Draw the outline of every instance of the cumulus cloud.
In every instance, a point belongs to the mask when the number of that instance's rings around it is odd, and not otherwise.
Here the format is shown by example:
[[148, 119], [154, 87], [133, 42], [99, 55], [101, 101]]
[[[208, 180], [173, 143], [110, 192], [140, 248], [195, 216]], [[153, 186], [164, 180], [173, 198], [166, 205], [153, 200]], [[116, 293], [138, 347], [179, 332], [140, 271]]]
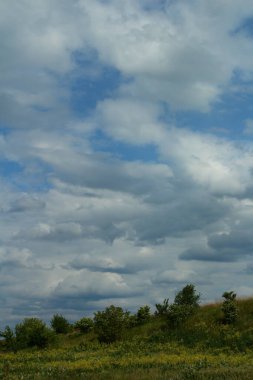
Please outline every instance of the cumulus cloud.
[[136, 290], [130, 289], [124, 280], [119, 274], [111, 273], [112, 272], [99, 273], [89, 272], [83, 269], [81, 272], [72, 276], [68, 276], [61, 282], [57, 286], [52, 296], [59, 297], [74, 297], [80, 298], [81, 296], [84, 300], [88, 299], [115, 298], [130, 296], [136, 294]]
[[[124, 0], [37, 1], [36, 6], [29, 0], [0, 3], [0, 40], [2, 52], [0, 86], [0, 232], [1, 300], [5, 321], [14, 321], [33, 314], [49, 319], [49, 314], [67, 308], [70, 318], [74, 319], [82, 314], [84, 306], [90, 312], [114, 302], [133, 310], [143, 303], [155, 303], [174, 294], [177, 289], [188, 282], [199, 284], [210, 300], [230, 286], [238, 286], [239, 291], [249, 293], [252, 288], [243, 282], [252, 271], [252, 194], [253, 172], [250, 106], [243, 103], [243, 98], [235, 105], [246, 114], [237, 115], [238, 124], [234, 130], [227, 115], [225, 128], [232, 131], [226, 137], [216, 134], [216, 121], [234, 107], [229, 96], [233, 90], [233, 100], [252, 79], [252, 37], [246, 21], [253, 15], [252, 1], [205, 0], [160, 2]], [[205, 129], [211, 118], [213, 129]]]

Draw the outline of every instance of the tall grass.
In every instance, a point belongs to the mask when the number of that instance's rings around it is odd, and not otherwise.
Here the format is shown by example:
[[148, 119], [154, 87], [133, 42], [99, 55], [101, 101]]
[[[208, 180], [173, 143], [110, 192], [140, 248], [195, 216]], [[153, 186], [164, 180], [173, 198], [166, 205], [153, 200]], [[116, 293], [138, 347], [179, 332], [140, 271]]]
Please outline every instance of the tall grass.
[[31, 349], [22, 350], [17, 353], [4, 352], [3, 347], [0, 352], [0, 379], [14, 380], [79, 379], [116, 379], [137, 380], [151, 379], [155, 380], [166, 379], [178, 380], [197, 379], [227, 379], [232, 380], [253, 379], [253, 299], [242, 299], [237, 302], [239, 313], [238, 321], [232, 325], [226, 325], [222, 321], [221, 303], [203, 306], [181, 326], [173, 329], [167, 324], [166, 317], [152, 317], [148, 323], [136, 326], [125, 331], [121, 341], [110, 344], [103, 344], [99, 342], [94, 331], [84, 334], [73, 332], [66, 335], [59, 334], [57, 341], [45, 350]]

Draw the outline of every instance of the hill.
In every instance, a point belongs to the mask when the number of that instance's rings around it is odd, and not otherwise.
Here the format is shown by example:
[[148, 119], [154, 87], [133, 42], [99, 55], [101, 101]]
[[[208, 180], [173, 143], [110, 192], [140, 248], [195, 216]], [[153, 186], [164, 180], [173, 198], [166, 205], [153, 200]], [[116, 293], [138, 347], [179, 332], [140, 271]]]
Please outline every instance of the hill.
[[1, 378], [8, 379], [123, 379], [172, 379], [176, 380], [185, 379], [253, 379], [253, 298], [237, 300], [238, 318], [234, 324], [225, 324], [222, 309], [222, 303], [206, 305], [200, 307], [180, 325], [172, 327], [168, 322], [167, 316], [150, 316], [149, 320], [125, 329], [120, 339], [110, 344], [100, 343], [96, 332], [93, 328], [87, 333], [82, 333], [75, 329], [66, 334], [58, 334], [57, 339], [46, 348], [42, 349], [34, 348], [21, 350], [16, 353], [8, 352], [4, 349], [4, 341], [2, 345], [1, 358], [0, 364]]

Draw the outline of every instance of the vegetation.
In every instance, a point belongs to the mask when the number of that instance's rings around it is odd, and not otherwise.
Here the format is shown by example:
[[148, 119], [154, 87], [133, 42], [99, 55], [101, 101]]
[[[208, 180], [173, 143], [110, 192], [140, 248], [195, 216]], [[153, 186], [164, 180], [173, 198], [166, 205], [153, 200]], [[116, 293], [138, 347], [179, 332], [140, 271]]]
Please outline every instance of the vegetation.
[[15, 329], [15, 333], [16, 337], [15, 336], [16, 344], [17, 348], [22, 348], [33, 347], [44, 348], [54, 341], [54, 335], [53, 331], [48, 328], [44, 322], [37, 318], [27, 318], [21, 323], [16, 325]]
[[50, 323], [53, 330], [58, 334], [65, 334], [69, 332], [70, 330], [70, 325], [66, 318], [59, 314], [55, 314], [52, 319]]
[[155, 305], [156, 309], [155, 314], [157, 316], [164, 316], [168, 314], [169, 308], [169, 299], [164, 299], [163, 303], [161, 304], [159, 304], [159, 303]]
[[91, 318], [83, 317], [75, 323], [74, 327], [82, 333], [86, 333], [91, 332], [94, 327], [94, 323], [92, 319]]
[[234, 292], [225, 292], [223, 295], [224, 301], [218, 304], [199, 306], [199, 295], [191, 283], [177, 293], [174, 302], [170, 305], [166, 298], [162, 304], [157, 304], [153, 316], [148, 305], [142, 307], [133, 315], [119, 307], [111, 305], [102, 311], [96, 312], [93, 319], [85, 317], [81, 318], [67, 334], [57, 334], [57, 338], [54, 330], [49, 328], [40, 320], [36, 318], [25, 319], [12, 330], [8, 326], [0, 334], [4, 338], [0, 343], [1, 356], [0, 367], [0, 378], [12, 380], [21, 379], [95, 379], [170, 379], [174, 380], [187, 379], [236, 379], [253, 379], [253, 299], [237, 300]]
[[224, 322], [228, 324], [231, 324], [235, 323], [238, 317], [238, 309], [236, 303], [236, 293], [235, 293], [232, 291], [228, 292], [224, 292], [222, 296], [224, 299], [222, 306], [222, 310], [224, 314]]
[[116, 307], [112, 305], [108, 307], [103, 311], [99, 311], [95, 313], [94, 320], [94, 326], [100, 342], [111, 343], [122, 338], [124, 332], [128, 325], [129, 316], [129, 312], [124, 311], [121, 307]]
[[181, 326], [188, 318], [194, 314], [199, 306], [200, 295], [196, 293], [195, 286], [191, 284], [187, 284], [182, 290], [177, 293], [173, 304], [168, 307], [168, 321], [171, 327], [176, 327]]
[[136, 320], [138, 324], [142, 324], [147, 323], [151, 318], [151, 316], [150, 307], [147, 305], [140, 307], [138, 311], [137, 310]]

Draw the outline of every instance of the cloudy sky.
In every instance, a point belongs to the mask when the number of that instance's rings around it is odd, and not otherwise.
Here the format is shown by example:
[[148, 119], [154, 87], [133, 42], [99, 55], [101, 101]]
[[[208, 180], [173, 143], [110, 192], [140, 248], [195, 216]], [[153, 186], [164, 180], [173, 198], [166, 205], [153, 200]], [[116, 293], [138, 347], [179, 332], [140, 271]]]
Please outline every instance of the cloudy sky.
[[253, 101], [253, 0], [42, 0], [41, 0], [11, 0], [0, 2], [0, 226], [0, 279], [1, 325], [18, 321], [31, 315], [49, 320], [56, 311], [73, 320], [112, 304], [123, 306], [132, 311], [144, 304], [153, 305], [168, 296], [172, 302], [176, 292], [189, 282], [194, 283], [201, 294], [203, 302], [220, 299], [224, 290], [234, 290], [240, 296], [253, 295]]

